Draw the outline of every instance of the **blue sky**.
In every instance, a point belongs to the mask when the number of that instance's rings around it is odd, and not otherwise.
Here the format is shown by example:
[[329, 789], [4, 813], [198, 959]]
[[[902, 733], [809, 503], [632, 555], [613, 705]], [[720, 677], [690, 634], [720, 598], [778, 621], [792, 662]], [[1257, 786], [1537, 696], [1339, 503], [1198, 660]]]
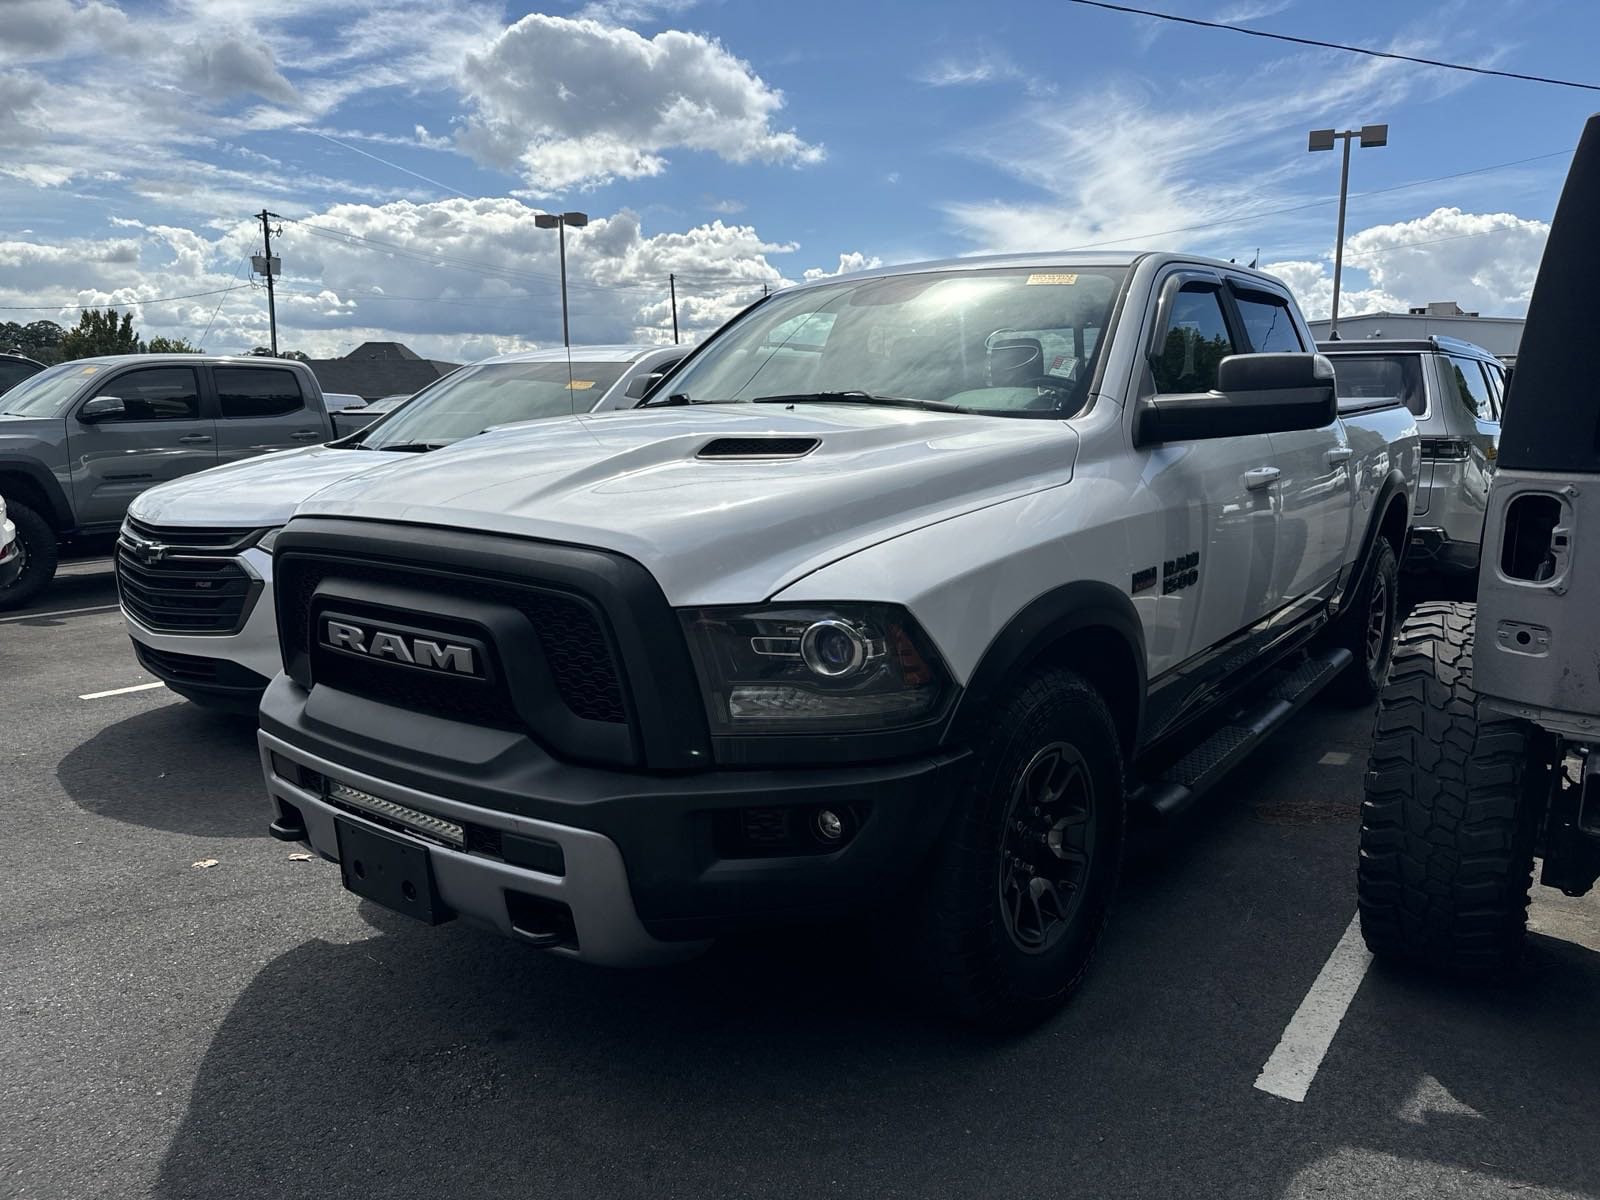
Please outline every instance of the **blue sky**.
[[[1354, 153], [1344, 312], [1450, 299], [1495, 314], [1522, 312], [1569, 153], [1597, 93], [1468, 75], [1162, 23], [1053, 1], [1000, 4], [617, 0], [540, 6], [452, 0], [0, 0], [0, 319], [76, 319], [68, 304], [138, 303], [139, 327], [233, 352], [265, 341], [265, 304], [242, 264], [260, 234], [249, 215], [265, 206], [283, 215], [280, 344], [336, 354], [369, 337], [397, 338], [432, 356], [464, 358], [560, 339], [554, 236], [533, 226], [536, 211], [581, 207], [595, 223], [569, 243], [575, 339], [670, 339], [666, 274], [680, 276], [680, 324], [698, 336], [766, 287], [848, 267], [996, 250], [1155, 245], [1261, 260], [1292, 283], [1313, 316], [1327, 310], [1338, 156], [1305, 152], [1310, 127], [1388, 121], [1390, 146]], [[1588, 48], [1600, 41], [1600, 6], [1539, 0], [1316, 4], [1309, 0], [1151, 0], [1150, 8], [1418, 55], [1580, 80], [1600, 79]]]

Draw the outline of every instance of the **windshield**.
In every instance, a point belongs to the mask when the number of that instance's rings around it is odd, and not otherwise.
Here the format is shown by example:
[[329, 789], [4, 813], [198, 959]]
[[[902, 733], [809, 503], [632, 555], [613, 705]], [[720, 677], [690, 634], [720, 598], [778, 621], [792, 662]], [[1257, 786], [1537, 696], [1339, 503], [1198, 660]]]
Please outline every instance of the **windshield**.
[[1330, 357], [1335, 373], [1336, 391], [1341, 407], [1365, 407], [1380, 400], [1397, 401], [1406, 405], [1414, 415], [1421, 416], [1426, 413], [1426, 399], [1422, 380], [1420, 355], [1414, 354], [1390, 354], [1354, 355], [1341, 353]]
[[670, 385], [671, 393], [698, 402], [746, 401], [769, 396], [859, 393], [952, 405], [964, 411], [1010, 416], [1069, 416], [1083, 408], [1093, 368], [1125, 270], [1063, 266], [1040, 269], [981, 269], [873, 277], [780, 295], [763, 304], [711, 342]]
[[12, 415], [52, 417], [61, 415], [86, 382], [107, 369], [101, 364], [70, 362], [46, 369], [19, 383], [0, 397], [0, 412]]
[[589, 411], [629, 367], [627, 362], [573, 362], [570, 372], [566, 362], [536, 362], [483, 364], [461, 368], [429, 386], [361, 436], [358, 444], [374, 448], [445, 444], [477, 434], [494, 425]]

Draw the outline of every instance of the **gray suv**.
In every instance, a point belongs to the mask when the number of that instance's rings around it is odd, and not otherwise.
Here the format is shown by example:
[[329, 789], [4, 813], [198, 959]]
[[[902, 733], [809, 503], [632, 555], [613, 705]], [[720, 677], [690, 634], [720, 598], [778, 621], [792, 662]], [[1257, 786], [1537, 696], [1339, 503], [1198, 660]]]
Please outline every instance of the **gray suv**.
[[1421, 473], [1405, 563], [1409, 568], [1471, 575], [1478, 568], [1489, 488], [1496, 468], [1507, 373], [1505, 366], [1486, 349], [1462, 340], [1437, 336], [1416, 340], [1335, 341], [1319, 343], [1318, 349], [1333, 362], [1341, 410], [1400, 397], [1415, 415], [1421, 439]]
[[273, 450], [329, 440], [334, 435], [316, 379], [303, 363], [267, 358], [145, 354], [82, 359], [39, 371], [0, 395], [0, 496], [4, 496], [24, 562], [15, 579], [0, 589], [0, 610], [19, 607], [37, 595], [54, 576], [59, 542], [115, 533], [132, 499], [149, 487], [201, 470]]

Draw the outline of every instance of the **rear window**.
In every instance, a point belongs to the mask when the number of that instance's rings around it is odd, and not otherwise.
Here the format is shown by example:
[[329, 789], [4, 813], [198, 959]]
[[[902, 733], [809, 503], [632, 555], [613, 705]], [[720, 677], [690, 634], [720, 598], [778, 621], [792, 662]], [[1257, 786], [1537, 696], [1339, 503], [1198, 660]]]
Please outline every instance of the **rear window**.
[[31, 363], [0, 359], [0, 392], [4, 392], [12, 386], [37, 373], [41, 368]]
[[1426, 413], [1426, 397], [1423, 385], [1420, 354], [1343, 354], [1329, 355], [1335, 371], [1336, 391], [1341, 409], [1369, 408], [1385, 403], [1401, 402], [1417, 417]]
[[299, 412], [305, 405], [296, 373], [282, 368], [217, 366], [214, 371], [222, 418], [227, 419], [275, 417]]

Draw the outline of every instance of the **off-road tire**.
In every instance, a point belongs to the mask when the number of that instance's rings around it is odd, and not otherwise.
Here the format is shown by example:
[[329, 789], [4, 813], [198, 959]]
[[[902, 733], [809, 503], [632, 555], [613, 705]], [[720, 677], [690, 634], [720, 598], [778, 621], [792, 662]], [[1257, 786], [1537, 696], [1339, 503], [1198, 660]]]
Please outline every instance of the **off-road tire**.
[[[984, 734], [974, 747], [974, 764], [924, 876], [911, 898], [916, 964], [941, 1008], [967, 1021], [996, 1031], [1027, 1028], [1054, 1012], [1082, 981], [1098, 946], [1120, 874], [1126, 830], [1123, 760], [1117, 727], [1103, 698], [1084, 678], [1070, 671], [1051, 668], [1031, 672], [995, 705]], [[1010, 849], [1024, 833], [1007, 816], [1017, 811], [1025, 772], [1051, 753], [1065, 757], [1073, 779], [1090, 782], [1084, 807], [1093, 814], [1073, 836], [1088, 845], [1079, 898], [1055, 928], [1055, 940], [1025, 951], [1012, 931], [1018, 921], [1003, 908]]]
[[[1354, 661], [1328, 686], [1327, 693], [1335, 701], [1354, 707], [1362, 707], [1379, 698], [1393, 656], [1399, 619], [1399, 568], [1395, 551], [1386, 538], [1380, 536], [1375, 542], [1369, 567], [1357, 593], [1351, 599], [1347, 610], [1341, 614], [1331, 637], [1332, 644], [1350, 650]], [[1374, 624], [1381, 621], [1381, 629]]]
[[1362, 931], [1369, 949], [1382, 958], [1471, 977], [1495, 974], [1515, 965], [1523, 942], [1536, 836], [1550, 788], [1556, 753], [1555, 741], [1530, 723], [1498, 713], [1481, 704], [1473, 685], [1474, 604], [1436, 602], [1420, 605], [1402, 627], [1377, 713], [1362, 810], [1357, 897]]
[[57, 570], [58, 548], [56, 534], [47, 521], [30, 507], [7, 499], [7, 514], [15, 526], [18, 541], [26, 558], [21, 574], [8, 586], [0, 588], [0, 611], [16, 609], [28, 605], [52, 580]]

